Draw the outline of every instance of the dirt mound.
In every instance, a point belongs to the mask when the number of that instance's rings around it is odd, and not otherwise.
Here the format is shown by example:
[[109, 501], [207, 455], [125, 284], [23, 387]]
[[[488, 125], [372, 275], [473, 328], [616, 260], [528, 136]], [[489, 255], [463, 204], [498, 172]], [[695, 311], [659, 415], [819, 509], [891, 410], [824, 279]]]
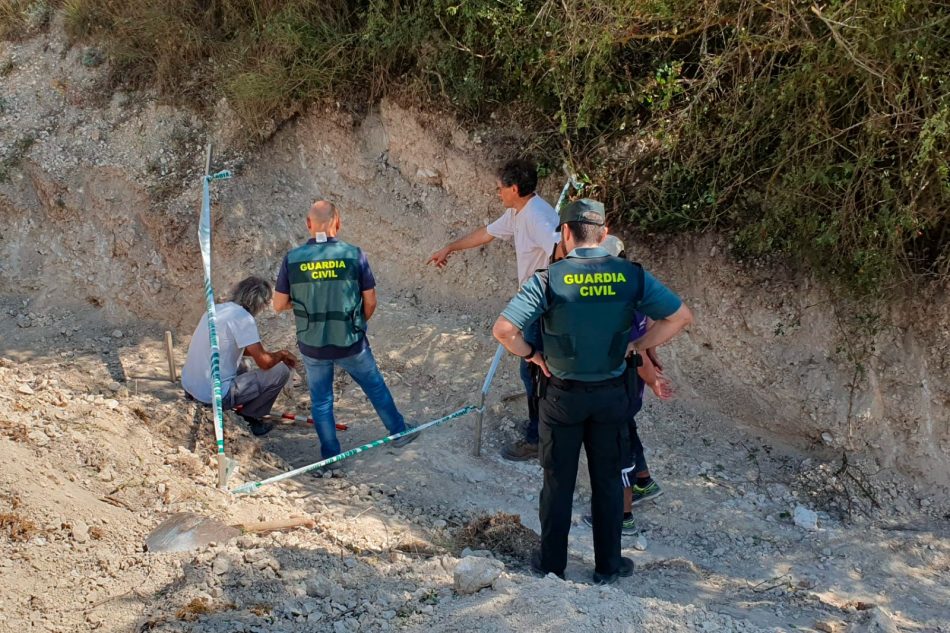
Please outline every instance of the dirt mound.
[[509, 556], [525, 563], [529, 562], [532, 554], [537, 551], [540, 545], [540, 537], [536, 532], [523, 525], [519, 515], [500, 512], [495, 514], [481, 516], [471, 520], [456, 532], [455, 540], [458, 548], [484, 549], [500, 555]]

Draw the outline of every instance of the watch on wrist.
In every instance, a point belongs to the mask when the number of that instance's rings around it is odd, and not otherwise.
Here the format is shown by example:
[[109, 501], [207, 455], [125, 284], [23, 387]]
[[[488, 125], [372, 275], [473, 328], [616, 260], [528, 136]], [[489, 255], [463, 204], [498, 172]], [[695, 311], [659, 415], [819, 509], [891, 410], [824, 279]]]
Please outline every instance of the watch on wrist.
[[526, 355], [520, 356], [525, 360], [527, 360], [531, 358], [535, 355], [537, 351], [534, 345], [528, 343], [530, 350]]

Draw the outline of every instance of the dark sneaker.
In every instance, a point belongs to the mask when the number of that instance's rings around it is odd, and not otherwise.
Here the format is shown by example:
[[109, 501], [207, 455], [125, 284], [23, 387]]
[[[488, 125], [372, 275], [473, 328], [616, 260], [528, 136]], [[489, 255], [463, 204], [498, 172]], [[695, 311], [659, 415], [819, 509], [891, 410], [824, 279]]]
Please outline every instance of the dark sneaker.
[[641, 487], [635, 484], [631, 487], [632, 495], [632, 504], [636, 505], [645, 501], [657, 498], [664, 493], [656, 481], [651, 479], [651, 481], [645, 486]]
[[343, 460], [334, 462], [321, 468], [310, 471], [310, 474], [316, 478], [320, 478], [343, 477], [345, 472], [344, 468]]
[[255, 436], [260, 437], [265, 435], [271, 431], [275, 427], [274, 423], [265, 422], [258, 420], [248, 419], [248, 422], [251, 433]]
[[632, 576], [634, 568], [634, 564], [632, 560], [622, 556], [619, 570], [617, 572], [610, 574], [601, 574], [596, 571], [593, 574], [593, 580], [595, 584], [602, 585], [611, 584], [621, 577], [628, 577]]
[[[540, 551], [535, 551], [532, 555], [530, 561], [530, 568], [534, 573], [543, 577], [552, 572], [548, 572], [544, 570], [541, 564], [541, 556]], [[563, 574], [554, 574], [563, 580], [564, 580]]]
[[[417, 439], [421, 433], [417, 432], [412, 434], [403, 436], [391, 442], [392, 445], [397, 448], [400, 448], [404, 447]], [[405, 430], [410, 430], [416, 427], [407, 423], [405, 426]]]
[[[636, 535], [639, 531], [633, 517], [626, 519], [622, 519], [622, 524], [621, 522], [622, 530], [621, 531], [623, 535]], [[593, 527], [593, 519], [591, 514], [582, 515], [582, 521], [588, 526]]]
[[526, 461], [532, 459], [537, 459], [539, 450], [537, 443], [530, 443], [524, 440], [519, 440], [510, 444], [503, 449], [501, 454], [504, 459], [511, 461]]

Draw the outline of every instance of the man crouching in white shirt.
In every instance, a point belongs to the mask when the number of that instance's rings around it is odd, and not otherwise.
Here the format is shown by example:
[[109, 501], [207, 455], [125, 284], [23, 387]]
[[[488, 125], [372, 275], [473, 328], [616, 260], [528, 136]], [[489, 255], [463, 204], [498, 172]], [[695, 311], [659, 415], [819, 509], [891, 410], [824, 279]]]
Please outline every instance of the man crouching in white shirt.
[[[251, 432], [256, 436], [263, 436], [273, 428], [273, 423], [262, 422], [262, 418], [269, 414], [281, 390], [289, 379], [298, 358], [285, 349], [270, 353], [262, 346], [255, 318], [271, 302], [273, 287], [267, 280], [252, 276], [241, 281], [233, 288], [229, 302], [216, 305], [216, 326], [219, 348], [219, 367], [223, 410], [229, 410], [242, 406], [239, 414], [249, 425]], [[211, 351], [207, 312], [202, 317], [191, 339], [185, 364], [182, 370], [182, 385], [188, 396], [205, 404], [212, 403]], [[247, 372], [242, 356], [250, 356], [259, 368]]]

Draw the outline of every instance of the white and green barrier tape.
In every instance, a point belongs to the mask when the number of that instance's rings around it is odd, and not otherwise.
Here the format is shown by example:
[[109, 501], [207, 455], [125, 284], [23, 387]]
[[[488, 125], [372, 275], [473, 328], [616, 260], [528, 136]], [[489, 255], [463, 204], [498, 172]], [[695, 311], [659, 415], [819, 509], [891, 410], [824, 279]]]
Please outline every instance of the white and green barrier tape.
[[215, 303], [211, 275], [211, 225], [210, 202], [210, 185], [212, 181], [232, 178], [230, 171], [222, 171], [212, 175], [208, 174], [202, 177], [202, 205], [199, 220], [198, 235], [204, 270], [204, 281], [208, 318], [208, 326], [211, 352], [212, 398], [216, 444], [218, 460], [218, 486], [224, 489], [232, 466], [225, 454], [219, 350], [219, 345], [216, 327], [216, 318]]
[[234, 494], [246, 494], [255, 492], [263, 486], [281, 481], [302, 474], [313, 471], [398, 439], [444, 423], [463, 416], [479, 408], [470, 405], [462, 408], [452, 413], [414, 428], [376, 440], [326, 459], [259, 481], [250, 482], [233, 488], [230, 492]]

